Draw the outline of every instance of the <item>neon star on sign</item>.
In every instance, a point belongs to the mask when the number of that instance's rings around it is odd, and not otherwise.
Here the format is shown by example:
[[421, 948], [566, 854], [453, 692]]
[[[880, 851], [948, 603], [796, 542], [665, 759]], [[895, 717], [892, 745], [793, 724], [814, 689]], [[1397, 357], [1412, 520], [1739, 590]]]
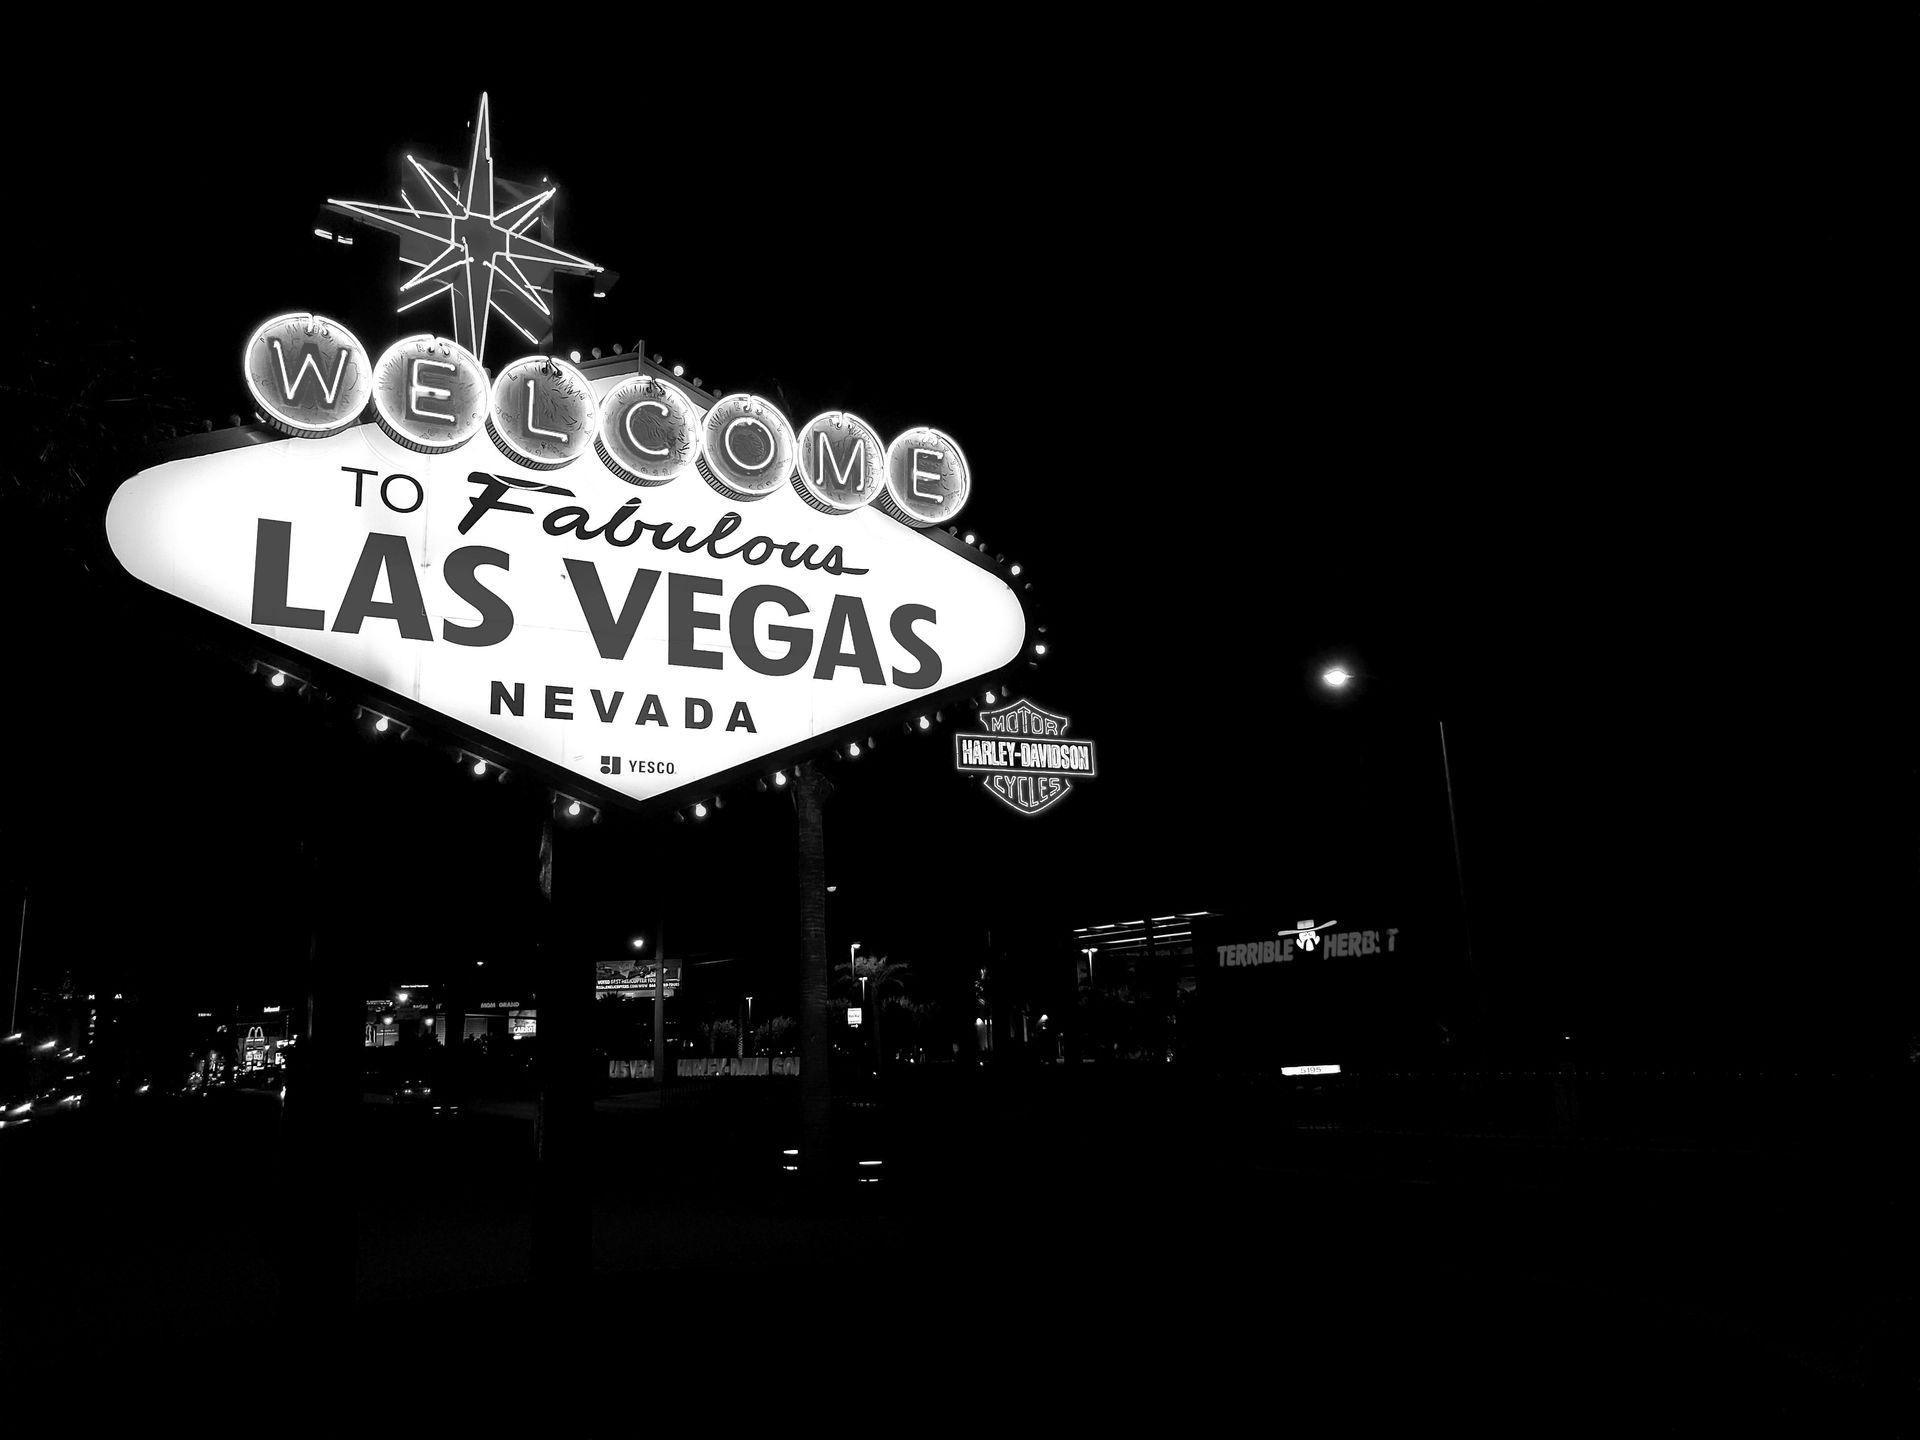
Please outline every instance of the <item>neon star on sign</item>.
[[[602, 267], [533, 237], [528, 233], [540, 220], [556, 188], [537, 191], [494, 177], [487, 95], [481, 95], [467, 168], [459, 173], [406, 156], [420, 194], [411, 196], [403, 183], [400, 206], [328, 199], [327, 208], [401, 237], [400, 259], [416, 272], [402, 284], [400, 311], [406, 312], [443, 296], [451, 296], [455, 342], [484, 360], [489, 314], [498, 313], [528, 344], [539, 345], [551, 329], [551, 276], [557, 271], [582, 275], [602, 275]], [[459, 191], [443, 180], [436, 170], [453, 175]]]

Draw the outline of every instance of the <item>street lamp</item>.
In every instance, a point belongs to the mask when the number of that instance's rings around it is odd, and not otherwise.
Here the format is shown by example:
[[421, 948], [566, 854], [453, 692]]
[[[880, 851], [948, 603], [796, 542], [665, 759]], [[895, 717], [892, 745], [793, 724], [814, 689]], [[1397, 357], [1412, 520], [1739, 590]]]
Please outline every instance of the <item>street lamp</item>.
[[632, 948], [636, 950], [644, 949], [646, 941], [644, 936], [632, 938], [630, 942]]
[[746, 1038], [750, 1038], [752, 1033], [751, 1014], [751, 1009], [753, 1000], [753, 996], [749, 994], [745, 997], [747, 1012]]
[[[1469, 908], [1465, 884], [1449, 758], [1443, 717], [1436, 716], [1449, 814], [1450, 832], [1469, 972], [1472, 978], [1478, 1003], [1483, 1007], [1485, 1002], [1473, 949]], [[1323, 685], [1332, 690], [1344, 690], [1354, 678], [1368, 678], [1361, 672], [1350, 671], [1344, 665], [1336, 664], [1323, 671], [1320, 678]]]

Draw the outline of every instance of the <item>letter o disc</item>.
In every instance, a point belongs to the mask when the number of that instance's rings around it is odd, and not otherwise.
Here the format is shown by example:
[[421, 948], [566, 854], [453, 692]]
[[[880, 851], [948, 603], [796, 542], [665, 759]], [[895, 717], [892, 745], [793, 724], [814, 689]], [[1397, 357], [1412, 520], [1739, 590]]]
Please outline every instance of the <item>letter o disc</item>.
[[595, 443], [596, 454], [611, 471], [631, 484], [649, 487], [665, 485], [692, 470], [700, 454], [702, 428], [693, 406], [680, 390], [649, 375], [634, 375], [609, 391], [601, 402], [599, 428]]
[[338, 433], [354, 423], [366, 405], [372, 386], [372, 369], [366, 349], [347, 327], [326, 317], [302, 312], [274, 316], [255, 330], [242, 355], [247, 386], [261, 416], [274, 427], [294, 437], [317, 438]]
[[387, 349], [373, 368], [373, 405], [375, 417], [382, 430], [397, 443], [409, 449], [428, 454], [446, 453], [461, 447], [484, 427], [488, 418], [489, 390], [485, 373], [477, 358], [453, 341], [423, 334], [402, 338]]
[[918, 529], [947, 524], [964, 505], [970, 492], [970, 471], [963, 453], [949, 435], [922, 425], [905, 431], [889, 445], [886, 456], [886, 485], [874, 503], [881, 511]]
[[793, 473], [794, 435], [787, 418], [772, 403], [752, 394], [736, 394], [723, 397], [709, 409], [703, 427], [703, 442], [696, 469], [715, 491], [733, 501], [754, 501], [786, 486]]
[[533, 355], [515, 361], [503, 369], [494, 382], [486, 430], [503, 454], [525, 467], [540, 470], [560, 469], [593, 448], [599, 424], [599, 407], [588, 379], [574, 366], [552, 357]]
[[848, 412], [834, 411], [815, 416], [801, 431], [796, 442], [796, 473], [792, 485], [810, 507], [829, 514], [846, 514], [866, 507], [884, 490], [885, 450], [876, 433], [862, 420]]

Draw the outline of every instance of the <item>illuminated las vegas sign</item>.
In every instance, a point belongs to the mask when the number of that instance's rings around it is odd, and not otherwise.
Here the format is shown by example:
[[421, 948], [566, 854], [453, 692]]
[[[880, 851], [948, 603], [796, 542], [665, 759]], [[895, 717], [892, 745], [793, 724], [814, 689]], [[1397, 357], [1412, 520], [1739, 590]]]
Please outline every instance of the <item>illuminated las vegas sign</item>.
[[283, 438], [252, 428], [196, 438], [191, 452], [139, 472], [115, 491], [106, 517], [110, 550], [135, 578], [230, 622], [249, 649], [363, 699], [369, 711], [451, 734], [477, 762], [531, 768], [564, 793], [646, 807], [675, 805], [831, 746], [861, 747], [883, 725], [960, 699], [1022, 657], [1028, 622], [1016, 594], [993, 561], [939, 529], [964, 505], [971, 484], [963, 452], [944, 432], [917, 426], [886, 442], [858, 415], [830, 411], [799, 426], [759, 395], [711, 396], [631, 357], [583, 366], [529, 354], [490, 372], [460, 339], [410, 334], [375, 354], [337, 320], [301, 313], [270, 317], [249, 338], [241, 359], [259, 413]]

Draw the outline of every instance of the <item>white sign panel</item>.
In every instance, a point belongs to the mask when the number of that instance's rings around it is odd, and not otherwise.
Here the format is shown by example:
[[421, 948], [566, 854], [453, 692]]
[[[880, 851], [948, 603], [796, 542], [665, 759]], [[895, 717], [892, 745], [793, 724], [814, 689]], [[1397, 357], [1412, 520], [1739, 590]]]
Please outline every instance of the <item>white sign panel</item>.
[[[619, 476], [593, 448], [562, 470], [519, 464], [484, 436], [450, 453], [425, 453], [399, 444], [375, 424], [358, 424], [331, 435], [245, 446], [159, 464], [119, 486], [106, 521], [113, 554], [134, 577], [580, 779], [638, 803], [786, 752], [1001, 670], [1021, 652], [1027, 622], [1013, 590], [992, 570], [871, 506], [830, 514], [786, 485], [750, 502], [725, 497], [694, 473], [644, 489]], [[628, 371], [592, 379], [597, 397], [631, 376]], [[713, 402], [696, 392], [682, 392], [698, 412]]]

